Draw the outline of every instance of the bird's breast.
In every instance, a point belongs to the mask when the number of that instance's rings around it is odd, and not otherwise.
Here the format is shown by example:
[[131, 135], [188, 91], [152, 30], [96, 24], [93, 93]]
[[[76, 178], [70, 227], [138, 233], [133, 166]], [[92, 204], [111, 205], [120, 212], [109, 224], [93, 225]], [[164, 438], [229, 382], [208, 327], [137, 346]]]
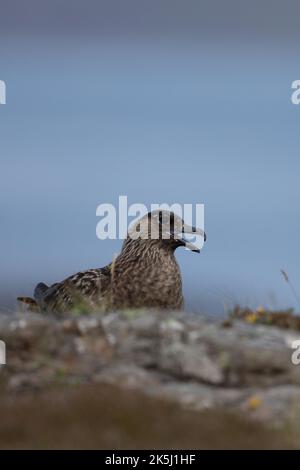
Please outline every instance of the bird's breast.
[[180, 308], [183, 302], [182, 293], [182, 286], [180, 269], [174, 257], [170, 258], [157, 259], [155, 262], [151, 259], [135, 259], [123, 264], [122, 260], [117, 261], [113, 269], [112, 278], [113, 305], [116, 307], [136, 308], [145, 307], [172, 308]]

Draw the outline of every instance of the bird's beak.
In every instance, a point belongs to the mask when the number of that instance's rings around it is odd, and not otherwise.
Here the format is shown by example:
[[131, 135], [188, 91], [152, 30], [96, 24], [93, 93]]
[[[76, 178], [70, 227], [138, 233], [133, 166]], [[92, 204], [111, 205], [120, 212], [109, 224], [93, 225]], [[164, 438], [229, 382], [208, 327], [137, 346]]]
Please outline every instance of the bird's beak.
[[[203, 244], [206, 240], [206, 234], [202, 229], [184, 224], [183, 229], [182, 241], [183, 241], [185, 246], [191, 250], [200, 253], [200, 249], [201, 247], [202, 249]], [[203, 237], [203, 241], [202, 243], [200, 248], [193, 243], [191, 241], [184, 237], [184, 234], [199, 236]]]

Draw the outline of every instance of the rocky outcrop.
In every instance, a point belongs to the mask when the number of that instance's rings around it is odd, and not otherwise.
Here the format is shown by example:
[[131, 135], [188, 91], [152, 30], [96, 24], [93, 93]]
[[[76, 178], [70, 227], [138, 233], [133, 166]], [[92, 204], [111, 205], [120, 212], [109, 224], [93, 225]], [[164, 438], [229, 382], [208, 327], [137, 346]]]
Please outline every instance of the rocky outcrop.
[[0, 339], [6, 342], [7, 364], [0, 367], [0, 396], [29, 392], [33, 390], [44, 390], [55, 384], [75, 384], [88, 383], [111, 384], [128, 391], [139, 391], [146, 395], [159, 398], [193, 410], [229, 410], [274, 427], [290, 426], [297, 427], [300, 415], [300, 366], [294, 365], [291, 360], [293, 340], [300, 338], [300, 331], [247, 323], [239, 320], [227, 322], [207, 319], [190, 313], [145, 311], [125, 311], [120, 313], [98, 314], [59, 318], [26, 313], [0, 316]]

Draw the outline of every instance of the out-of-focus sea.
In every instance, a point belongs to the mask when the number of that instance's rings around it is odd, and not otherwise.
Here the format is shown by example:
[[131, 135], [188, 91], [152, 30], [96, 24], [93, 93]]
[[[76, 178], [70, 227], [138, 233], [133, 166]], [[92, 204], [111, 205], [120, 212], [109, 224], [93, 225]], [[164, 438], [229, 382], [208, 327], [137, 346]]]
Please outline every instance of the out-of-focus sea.
[[207, 243], [200, 255], [183, 250], [176, 253], [182, 270], [187, 308], [219, 314], [235, 303], [276, 308], [293, 306], [300, 309], [280, 272], [281, 267], [288, 272], [295, 287], [300, 289], [300, 269], [299, 256], [300, 224], [299, 209], [300, 183], [299, 134], [300, 108], [291, 104], [291, 82], [300, 77], [293, 51], [284, 46], [275, 48], [270, 44], [206, 43], [159, 41], [102, 41], [91, 38], [34, 40], [13, 38], [1, 47], [0, 76], [7, 84], [7, 104], [0, 107], [0, 297], [3, 310], [14, 310], [16, 294], [30, 295], [37, 282], [53, 283], [78, 270], [106, 265], [120, 249], [121, 241], [101, 241], [96, 238], [96, 206], [104, 202], [117, 204], [119, 195], [128, 195], [128, 203], [204, 203]]

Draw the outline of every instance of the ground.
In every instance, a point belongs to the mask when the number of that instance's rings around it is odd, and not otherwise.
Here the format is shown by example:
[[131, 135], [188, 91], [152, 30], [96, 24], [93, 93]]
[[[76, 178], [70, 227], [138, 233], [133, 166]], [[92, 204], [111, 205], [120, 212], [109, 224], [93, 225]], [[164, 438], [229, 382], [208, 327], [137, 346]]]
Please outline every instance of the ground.
[[0, 367], [0, 395], [1, 401], [0, 448], [227, 448], [300, 448], [300, 367], [291, 363], [292, 341], [300, 337], [295, 320], [277, 326], [276, 321], [266, 322], [263, 317], [271, 313], [260, 311], [252, 312], [236, 309], [226, 321], [182, 312], [134, 311], [114, 312], [107, 314], [96, 313], [58, 318], [54, 316], [24, 313], [0, 316], [0, 339], [5, 340], [7, 351], [7, 364]]

